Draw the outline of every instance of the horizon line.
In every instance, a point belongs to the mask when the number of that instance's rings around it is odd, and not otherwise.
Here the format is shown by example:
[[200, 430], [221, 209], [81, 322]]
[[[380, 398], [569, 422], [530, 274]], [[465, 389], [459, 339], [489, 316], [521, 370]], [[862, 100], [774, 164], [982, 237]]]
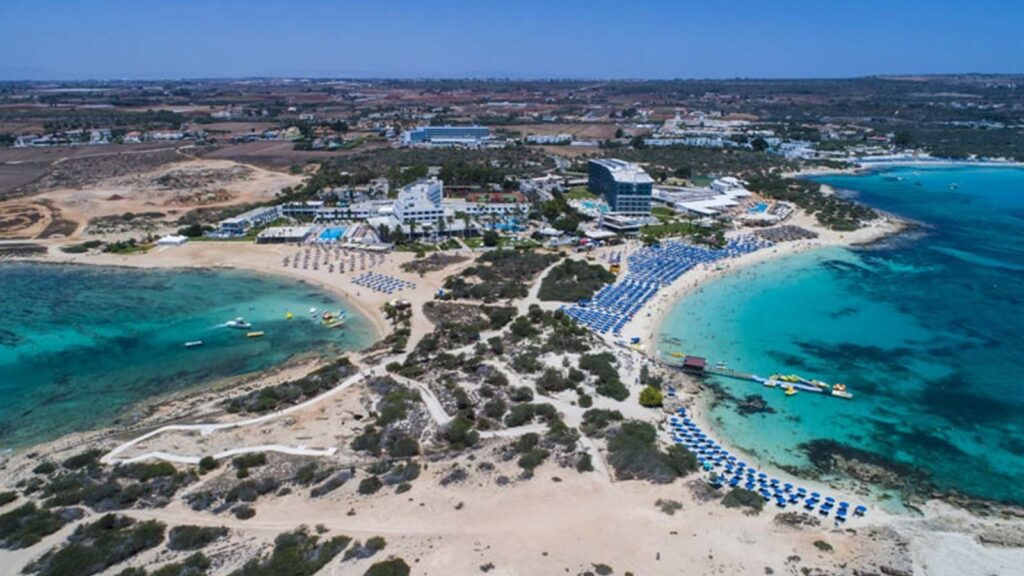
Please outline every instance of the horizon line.
[[36, 79], [22, 78], [0, 78], [0, 83], [111, 83], [189, 81], [274, 81], [394, 81], [413, 82], [446, 81], [511, 82], [626, 82], [630, 83], [651, 82], [678, 82], [682, 81], [697, 82], [748, 81], [827, 81], [900, 78], [909, 77], [944, 78], [976, 76], [981, 77], [991, 76], [1006, 77], [1024, 76], [1024, 72], [949, 72], [939, 73], [917, 72], [841, 76], [774, 76], [684, 77], [597, 77], [575, 76], [524, 76], [520, 77], [496, 75], [422, 76], [300, 75], [186, 76], [141, 76], [137, 77], [47, 78]]

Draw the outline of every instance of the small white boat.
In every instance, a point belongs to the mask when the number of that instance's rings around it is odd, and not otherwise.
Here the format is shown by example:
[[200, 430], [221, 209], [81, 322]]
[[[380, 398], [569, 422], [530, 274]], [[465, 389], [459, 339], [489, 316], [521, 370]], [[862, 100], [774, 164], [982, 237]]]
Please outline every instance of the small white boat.
[[239, 329], [246, 329], [251, 328], [251, 324], [245, 320], [241, 317], [238, 317], [233, 320], [226, 322], [225, 325], [227, 327]]
[[194, 341], [189, 341], [184, 344], [186, 348], [192, 348], [201, 346], [205, 343], [201, 340], [198, 340]]

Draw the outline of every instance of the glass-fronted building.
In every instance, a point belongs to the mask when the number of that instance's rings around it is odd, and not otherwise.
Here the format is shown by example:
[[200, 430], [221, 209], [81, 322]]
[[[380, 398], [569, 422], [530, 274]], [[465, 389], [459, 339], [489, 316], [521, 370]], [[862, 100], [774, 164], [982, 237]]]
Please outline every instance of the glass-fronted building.
[[643, 215], [649, 215], [651, 210], [651, 199], [653, 187], [653, 180], [639, 165], [616, 159], [598, 159], [588, 161], [588, 191], [605, 199], [612, 213]]
[[425, 126], [402, 132], [402, 143], [406, 145], [427, 144], [460, 144], [467, 145], [478, 144], [490, 138], [490, 129], [482, 126]]

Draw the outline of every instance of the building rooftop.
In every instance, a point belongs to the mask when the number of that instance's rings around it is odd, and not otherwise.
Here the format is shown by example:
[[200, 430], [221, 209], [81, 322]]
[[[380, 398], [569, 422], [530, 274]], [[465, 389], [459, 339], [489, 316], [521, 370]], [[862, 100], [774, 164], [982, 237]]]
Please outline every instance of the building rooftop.
[[653, 179], [637, 164], [617, 159], [609, 159], [596, 159], [591, 161], [608, 169], [616, 181], [620, 182], [637, 184], [644, 183], [654, 183]]

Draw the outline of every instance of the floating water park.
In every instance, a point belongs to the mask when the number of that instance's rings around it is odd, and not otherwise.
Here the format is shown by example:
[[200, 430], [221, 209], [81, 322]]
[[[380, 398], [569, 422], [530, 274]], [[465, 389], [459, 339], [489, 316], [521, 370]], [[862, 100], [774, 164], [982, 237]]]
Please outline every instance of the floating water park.
[[738, 371], [730, 368], [721, 363], [708, 367], [705, 358], [686, 355], [679, 352], [674, 352], [669, 355], [680, 360], [679, 362], [662, 360], [665, 365], [692, 373], [709, 374], [757, 383], [767, 388], [774, 388], [783, 391], [786, 396], [793, 396], [801, 391], [849, 400], [853, 400], [853, 394], [847, 390], [847, 386], [841, 383], [831, 384], [815, 379], [808, 379], [795, 374], [773, 374], [767, 378], [754, 374]]

